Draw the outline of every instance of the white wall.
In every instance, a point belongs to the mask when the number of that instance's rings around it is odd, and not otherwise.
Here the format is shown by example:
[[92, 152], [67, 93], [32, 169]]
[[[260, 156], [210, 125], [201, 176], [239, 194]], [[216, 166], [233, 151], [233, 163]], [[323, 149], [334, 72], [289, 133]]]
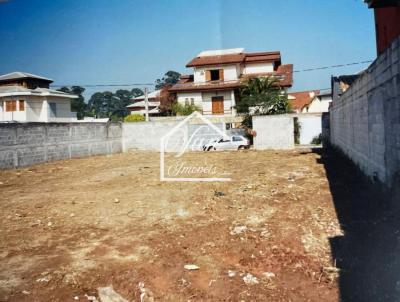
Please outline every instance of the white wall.
[[264, 116], [252, 116], [253, 125], [253, 129], [256, 133], [256, 136], [254, 138], [254, 148], [258, 150], [269, 149], [294, 149], [294, 123], [292, 115], [266, 115]]
[[183, 93], [178, 93], [177, 96], [177, 101], [183, 105], [185, 105], [186, 98], [188, 101], [190, 105], [191, 103], [191, 99], [194, 99], [194, 104], [199, 107], [201, 108], [203, 107], [202, 100], [202, 96], [201, 92], [187, 92]]
[[56, 103], [56, 117], [54, 117], [54, 118], [50, 116], [50, 110], [48, 107], [49, 115], [48, 121], [53, 122], [70, 121], [72, 116], [71, 109], [71, 103], [70, 99], [61, 98], [53, 97], [48, 97], [47, 99], [47, 103]]
[[307, 145], [311, 144], [312, 139], [322, 133], [322, 128], [321, 115], [300, 115], [302, 114], [298, 115], [298, 120], [300, 124], [301, 128], [300, 129], [300, 144], [303, 145]]
[[[21, 97], [16, 97], [18, 98], [12, 97], [14, 98], [0, 98], [0, 120], [3, 121], [13, 121], [11, 120], [18, 121], [24, 121], [26, 120], [26, 107], [25, 109], [24, 111], [19, 111], [19, 100], [24, 100], [25, 102], [25, 108], [26, 104], [25, 98]], [[17, 105], [17, 111], [10, 112], [6, 112], [5, 109], [4, 101], [9, 101], [12, 100], [16, 100], [17, 102], [16, 107]]]
[[[71, 113], [71, 100], [66, 98], [54, 97], [48, 97], [50, 98], [35, 96], [22, 96], [24, 97], [2, 98], [0, 100], [0, 120], [5, 121], [9, 121], [13, 120], [23, 122], [69, 122], [76, 117], [75, 113]], [[3, 101], [8, 100], [25, 100], [25, 110], [23, 111], [5, 112], [3, 105]], [[54, 118], [50, 118], [49, 109], [49, 102], [53, 102], [57, 104], [57, 116]], [[17, 110], [18, 108], [18, 101], [17, 103]]]
[[203, 92], [199, 92], [177, 93], [177, 101], [183, 105], [185, 104], [185, 100], [188, 99], [190, 105], [190, 99], [193, 98], [196, 106], [200, 107], [203, 111], [203, 115], [212, 115], [212, 97], [218, 96], [222, 96], [224, 99], [224, 110], [226, 113], [226, 115], [235, 115], [236, 111], [231, 107], [235, 107], [235, 98], [233, 89], [226, 91]]
[[46, 116], [47, 118], [47, 113], [44, 112], [43, 99], [44, 98], [38, 97], [30, 97], [27, 101], [27, 121], [37, 122], [40, 121], [47, 121]]
[[202, 83], [206, 81], [205, 78], [205, 71], [208, 70], [219, 69], [223, 69], [224, 71], [224, 81], [228, 81], [237, 80], [240, 74], [240, 72], [239, 74], [240, 69], [238, 64], [235, 64], [231, 65], [220, 65], [214, 66], [198, 67], [194, 68], [194, 82]]
[[265, 62], [261, 63], [246, 63], [246, 64], [243, 69], [243, 74], [244, 74], [265, 73], [274, 71], [273, 67], [273, 63], [269, 62]]

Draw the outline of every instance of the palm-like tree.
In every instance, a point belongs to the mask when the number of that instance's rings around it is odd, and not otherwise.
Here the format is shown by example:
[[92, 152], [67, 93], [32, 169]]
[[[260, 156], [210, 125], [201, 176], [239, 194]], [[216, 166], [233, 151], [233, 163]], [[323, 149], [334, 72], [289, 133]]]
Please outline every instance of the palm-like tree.
[[269, 77], [265, 77], [261, 78], [252, 78], [242, 84], [240, 91], [240, 100], [237, 105], [236, 108], [239, 113], [244, 113], [252, 115], [282, 114], [290, 111], [286, 93], [280, 88], [276, 79]]

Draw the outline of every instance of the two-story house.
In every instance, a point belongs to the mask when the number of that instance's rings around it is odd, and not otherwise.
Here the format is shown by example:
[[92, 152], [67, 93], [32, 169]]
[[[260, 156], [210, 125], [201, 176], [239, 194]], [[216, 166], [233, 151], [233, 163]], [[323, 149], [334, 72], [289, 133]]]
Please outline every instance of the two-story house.
[[53, 81], [47, 78], [23, 72], [14, 72], [0, 76], [0, 122], [68, 122], [76, 120], [76, 113], [71, 111], [71, 99], [77, 98], [77, 96], [50, 89], [49, 86]]
[[202, 109], [203, 115], [217, 115], [236, 116], [235, 106], [239, 100], [239, 89], [242, 83], [250, 78], [259, 77], [273, 77], [278, 80], [278, 85], [285, 89], [292, 86], [293, 64], [281, 65], [281, 56], [279, 51], [269, 52], [245, 53], [243, 48], [231, 49], [204, 51], [200, 53], [185, 66], [189, 68], [193, 68], [193, 74], [181, 76], [180, 81], [168, 90], [172, 93], [176, 93], [176, 98], [179, 103], [195, 105]]

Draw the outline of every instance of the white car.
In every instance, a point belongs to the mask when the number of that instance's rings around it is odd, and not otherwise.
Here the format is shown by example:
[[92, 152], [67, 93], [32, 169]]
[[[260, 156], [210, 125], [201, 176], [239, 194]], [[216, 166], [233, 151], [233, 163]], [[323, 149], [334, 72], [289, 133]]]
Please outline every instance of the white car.
[[249, 140], [244, 137], [240, 135], [232, 135], [234, 136], [230, 136], [216, 140], [213, 141], [203, 146], [203, 151], [222, 150], [235, 150], [246, 149], [250, 147], [250, 143]]

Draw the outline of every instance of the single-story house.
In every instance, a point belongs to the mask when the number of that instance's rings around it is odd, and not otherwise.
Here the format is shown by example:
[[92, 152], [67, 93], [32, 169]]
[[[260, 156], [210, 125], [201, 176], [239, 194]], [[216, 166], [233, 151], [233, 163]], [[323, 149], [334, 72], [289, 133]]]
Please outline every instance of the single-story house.
[[76, 113], [71, 111], [71, 99], [77, 98], [77, 96], [50, 89], [49, 86], [53, 81], [50, 79], [24, 72], [14, 72], [0, 76], [0, 122], [68, 122], [76, 120]]
[[[161, 91], [163, 90], [155, 90], [155, 91], [148, 93], [148, 105], [149, 115], [158, 115], [160, 112], [159, 105], [160, 107], [160, 101]], [[127, 108], [131, 113], [132, 114], [138, 114], [145, 115], [145, 97], [146, 96], [142, 95], [132, 99], [133, 103], [127, 106]]]

